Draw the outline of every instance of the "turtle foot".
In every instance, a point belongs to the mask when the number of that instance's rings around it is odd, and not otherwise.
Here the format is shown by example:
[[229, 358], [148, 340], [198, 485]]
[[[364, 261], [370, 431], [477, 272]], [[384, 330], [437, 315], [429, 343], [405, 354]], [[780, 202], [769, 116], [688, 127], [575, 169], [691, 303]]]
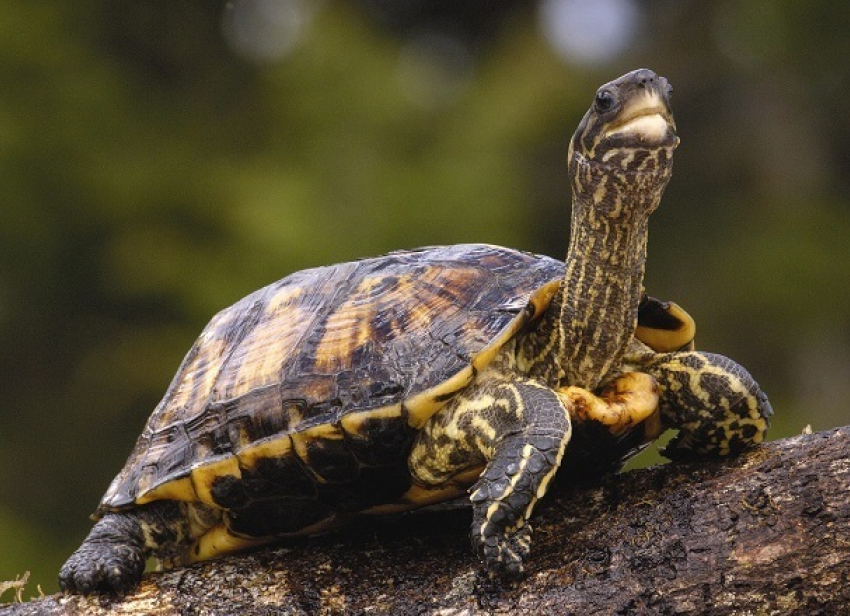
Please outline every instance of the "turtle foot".
[[114, 519], [118, 516], [107, 516], [96, 524], [83, 544], [74, 552], [61, 569], [59, 576], [60, 586], [64, 592], [85, 594], [102, 593], [120, 594], [129, 590], [137, 584], [142, 577], [146, 560], [141, 538], [128, 520]]
[[479, 555], [491, 578], [498, 578], [515, 579], [521, 577], [524, 572], [523, 562], [530, 552], [532, 539], [532, 527], [527, 523], [518, 529], [508, 531], [501, 535], [493, 535], [486, 537], [482, 537], [479, 551]]

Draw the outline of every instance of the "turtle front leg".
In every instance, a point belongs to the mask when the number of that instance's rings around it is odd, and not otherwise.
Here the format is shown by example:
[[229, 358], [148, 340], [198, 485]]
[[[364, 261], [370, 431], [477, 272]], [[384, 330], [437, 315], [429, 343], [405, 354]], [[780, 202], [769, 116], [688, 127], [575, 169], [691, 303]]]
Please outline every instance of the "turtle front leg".
[[722, 355], [704, 352], [686, 351], [684, 352], [650, 355], [637, 368], [655, 377], [658, 382], [661, 396], [660, 407], [664, 428], [679, 429], [679, 433], [662, 453], [669, 458], [676, 459], [701, 455], [725, 455], [737, 453], [764, 440], [773, 412], [767, 396], [746, 369], [734, 361]]
[[96, 592], [113, 593], [126, 592], [139, 582], [144, 571], [147, 557], [156, 551], [177, 549], [185, 543], [189, 535], [189, 525], [184, 506], [172, 501], [160, 501], [124, 511], [105, 514], [94, 526], [88, 536], [62, 567], [59, 576], [60, 587], [66, 592], [88, 594]]
[[471, 535], [473, 549], [490, 573], [515, 577], [522, 573], [524, 560], [531, 547], [531, 528], [527, 521], [537, 500], [544, 494], [560, 463], [571, 434], [569, 410], [554, 391], [532, 380], [511, 380], [507, 377], [483, 375], [477, 382], [452, 400], [424, 426], [417, 436], [409, 458], [410, 473], [418, 485], [407, 496], [412, 503], [426, 504], [431, 500], [440, 500], [448, 493], [462, 494], [464, 489], [469, 488], [473, 512]]
[[550, 389], [532, 381], [523, 381], [497, 388], [497, 398], [501, 417], [495, 416], [491, 428], [494, 439], [484, 447], [489, 459], [484, 470], [471, 490], [470, 500], [473, 507], [471, 538], [473, 548], [489, 573], [517, 578], [523, 571], [523, 562], [530, 551], [532, 530], [528, 520], [538, 499], [544, 495], [559, 466], [571, 434], [570, 413], [557, 394]]
[[[536, 503], [546, 492], [559, 466], [572, 433], [571, 417], [604, 421], [609, 427], [620, 426], [625, 430], [656, 411], [655, 381], [646, 375], [630, 376], [624, 381], [627, 385], [611, 388], [609, 400], [603, 400], [584, 390], [573, 387], [557, 392], [531, 379], [483, 378], [454, 399], [428, 422], [417, 436], [408, 461], [411, 473], [419, 485], [409, 493], [411, 502], [422, 504], [437, 500], [446, 494], [472, 484], [470, 498], [473, 508], [471, 536], [473, 548], [489, 573], [511, 577], [520, 575], [531, 545], [531, 527], [528, 520]], [[429, 500], [428, 491], [435, 497]]]

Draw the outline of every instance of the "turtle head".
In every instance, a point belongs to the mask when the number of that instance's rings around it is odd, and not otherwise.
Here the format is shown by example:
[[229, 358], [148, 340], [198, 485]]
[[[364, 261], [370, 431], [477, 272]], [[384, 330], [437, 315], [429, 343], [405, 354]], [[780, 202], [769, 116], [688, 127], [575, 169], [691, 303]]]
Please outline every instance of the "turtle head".
[[595, 94], [593, 103], [579, 125], [570, 143], [568, 162], [577, 195], [594, 191], [602, 178], [620, 180], [624, 186], [632, 187], [637, 181], [644, 189], [655, 188], [662, 192], [672, 172], [672, 154], [679, 142], [670, 103], [672, 89], [667, 80], [648, 69], [639, 69], [601, 86]]
[[649, 216], [659, 205], [664, 190], [672, 174], [672, 155], [679, 142], [670, 105], [670, 87], [666, 79], [647, 69], [640, 68], [600, 87], [570, 142], [568, 164], [572, 193], [572, 212], [565, 274], [561, 290], [547, 310], [552, 316], [537, 327], [542, 331], [552, 331], [551, 337], [539, 345], [530, 369], [547, 373], [546, 379], [555, 384], [566, 383], [593, 390], [615, 371], [634, 336], [643, 289]]

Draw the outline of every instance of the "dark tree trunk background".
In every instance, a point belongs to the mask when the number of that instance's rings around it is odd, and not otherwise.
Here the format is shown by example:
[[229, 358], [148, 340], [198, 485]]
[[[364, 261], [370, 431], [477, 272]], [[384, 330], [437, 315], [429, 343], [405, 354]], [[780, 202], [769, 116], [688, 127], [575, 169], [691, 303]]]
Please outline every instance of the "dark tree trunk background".
[[350, 532], [227, 558], [165, 573], [148, 575], [136, 594], [119, 599], [56, 596], [0, 608], [1, 616], [40, 614], [343, 614], [480, 614], [847, 614], [850, 604], [850, 426], [843, 428], [777, 441], [734, 459], [671, 464], [609, 477], [593, 488], [559, 491], [543, 501], [534, 519], [535, 541], [526, 579], [513, 588], [503, 588], [480, 577], [468, 544], [469, 511], [456, 510], [424, 513], [363, 522]]

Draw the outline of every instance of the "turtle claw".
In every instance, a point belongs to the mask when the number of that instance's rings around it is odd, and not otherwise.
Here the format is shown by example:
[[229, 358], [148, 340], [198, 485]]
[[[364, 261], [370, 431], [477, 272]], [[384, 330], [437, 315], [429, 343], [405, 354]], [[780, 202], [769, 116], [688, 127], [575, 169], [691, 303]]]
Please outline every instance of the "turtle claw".
[[513, 531], [508, 531], [502, 537], [498, 537], [493, 550], [487, 550], [490, 546], [486, 544], [483, 556], [486, 565], [492, 576], [498, 576], [503, 578], [514, 579], [521, 577], [524, 573], [524, 562], [531, 550], [532, 534], [532, 528], [528, 523]]
[[522, 576], [524, 572], [524, 561], [530, 553], [532, 538], [532, 527], [526, 522], [523, 526], [512, 530], [506, 530], [501, 533], [493, 532], [488, 533], [486, 527], [483, 536], [473, 532], [473, 546], [484, 566], [490, 578], [516, 579]]

